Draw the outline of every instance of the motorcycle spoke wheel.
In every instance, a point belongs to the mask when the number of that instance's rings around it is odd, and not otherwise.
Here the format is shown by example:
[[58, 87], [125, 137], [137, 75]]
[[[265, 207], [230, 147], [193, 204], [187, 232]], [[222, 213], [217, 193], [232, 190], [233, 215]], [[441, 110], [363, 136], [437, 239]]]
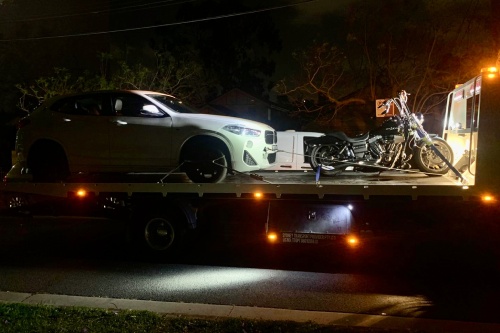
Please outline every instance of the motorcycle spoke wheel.
[[338, 168], [342, 164], [339, 160], [339, 154], [340, 148], [334, 145], [317, 146], [312, 150], [311, 157], [311, 165], [314, 170], [318, 170], [317, 169], [320, 165], [321, 167], [320, 173], [324, 175], [331, 176], [336, 175], [343, 171], [343, 168]]
[[[415, 163], [418, 168], [422, 171], [427, 173], [432, 176], [433, 175], [442, 175], [446, 174], [449, 170], [447, 163], [437, 154], [431, 146], [424, 145], [421, 147], [417, 147], [415, 155]], [[438, 138], [434, 138], [433, 143], [434, 147], [451, 163], [453, 163], [453, 151], [447, 142], [442, 139]]]

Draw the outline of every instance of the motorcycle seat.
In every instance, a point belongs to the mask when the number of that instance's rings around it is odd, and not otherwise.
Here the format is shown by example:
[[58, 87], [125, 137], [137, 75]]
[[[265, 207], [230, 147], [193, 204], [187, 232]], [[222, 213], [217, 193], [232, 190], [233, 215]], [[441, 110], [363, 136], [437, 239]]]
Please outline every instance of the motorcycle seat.
[[352, 143], [356, 143], [366, 141], [369, 137], [369, 132], [366, 133], [359, 136], [354, 137], [350, 137], [345, 134], [346, 133], [339, 131], [334, 132], [326, 133], [327, 136], [333, 136], [344, 141], [346, 141]]

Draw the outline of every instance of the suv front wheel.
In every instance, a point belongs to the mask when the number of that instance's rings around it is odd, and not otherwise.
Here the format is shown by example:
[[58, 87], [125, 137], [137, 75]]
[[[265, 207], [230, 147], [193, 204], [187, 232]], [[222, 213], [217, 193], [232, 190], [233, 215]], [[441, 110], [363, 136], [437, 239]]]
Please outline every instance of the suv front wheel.
[[227, 174], [228, 164], [225, 154], [221, 150], [216, 147], [211, 147], [207, 145], [202, 145], [195, 147], [192, 144], [187, 150], [183, 160], [184, 166], [184, 171], [190, 180], [196, 183], [216, 183], [224, 180]]

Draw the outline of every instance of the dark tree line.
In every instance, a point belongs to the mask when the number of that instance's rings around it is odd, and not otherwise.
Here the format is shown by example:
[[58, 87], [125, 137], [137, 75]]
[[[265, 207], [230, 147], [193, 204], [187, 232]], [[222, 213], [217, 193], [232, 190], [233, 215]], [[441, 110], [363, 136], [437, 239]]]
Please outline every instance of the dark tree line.
[[491, 2], [487, 0], [450, 0], [430, 1], [385, 0], [381, 1], [356, 1], [351, 4], [344, 18], [344, 24], [335, 32], [336, 38], [317, 42], [294, 54], [298, 67], [297, 75], [284, 78], [276, 87], [277, 91], [287, 96], [298, 112], [302, 114], [313, 114], [317, 123], [323, 123], [324, 127], [334, 126], [340, 115], [347, 116], [366, 107], [365, 118], [374, 115], [375, 100], [395, 96], [398, 91], [404, 89], [411, 93], [410, 105], [415, 112], [429, 113], [441, 111], [448, 92], [457, 84], [478, 75], [481, 68], [494, 64], [499, 49], [498, 30], [498, 18], [493, 14]]
[[[27, 110], [31, 107], [30, 101], [36, 101], [60, 94], [76, 91], [103, 89], [147, 89], [174, 94], [196, 105], [200, 106], [220, 94], [237, 87], [263, 98], [267, 97], [269, 80], [274, 71], [275, 64], [270, 58], [273, 53], [279, 51], [281, 47], [277, 29], [267, 13], [251, 15], [231, 16], [235, 14], [248, 12], [249, 8], [230, 0], [204, 0], [193, 2], [186, 2], [177, 9], [175, 16], [167, 15], [173, 22], [188, 22], [183, 24], [165, 26], [138, 33], [90, 36], [38, 40], [16, 41], [27, 37], [80, 33], [71, 23], [55, 19], [41, 24], [19, 28], [26, 23], [4, 26], [2, 37], [8, 36], [15, 41], [0, 44], [3, 51], [0, 61], [6, 71], [2, 85], [8, 86], [12, 94], [14, 86], [17, 95], [21, 94], [18, 106]], [[105, 20], [108, 30], [145, 26], [161, 25], [163, 15], [152, 15], [137, 16], [137, 12], [125, 12], [115, 4], [108, 8], [109, 17], [101, 18], [96, 24], [103, 25]], [[12, 8], [0, 8], [0, 14], [8, 14]], [[206, 22], [203, 18], [217, 18]], [[26, 0], [15, 0], [19, 3]], [[14, 66], [6, 66], [12, 62]], [[12, 79], [6, 80], [11, 75]]]
[[[127, 33], [99, 38], [93, 36], [45, 41], [0, 43], [0, 63], [3, 69], [0, 87], [22, 97], [20, 105], [27, 109], [25, 102], [31, 97], [36, 100], [71, 91], [124, 88], [150, 89], [174, 94], [198, 106], [233, 88], [239, 88], [265, 100], [271, 92], [271, 86], [281, 97], [280, 101], [290, 110], [327, 128], [338, 125], [338, 118], [353, 122], [373, 116], [375, 100], [394, 96], [398, 90], [404, 89], [411, 93], [410, 103], [413, 110], [426, 113], [439, 111], [446, 94], [454, 85], [478, 74], [480, 69], [494, 64], [499, 48], [498, 19], [493, 13], [495, 0], [385, 0], [379, 1], [353, 0], [346, 11], [322, 17], [325, 22], [334, 22], [322, 33], [323, 37], [303, 46], [289, 56], [295, 60], [295, 69], [274, 85], [272, 81], [275, 68], [273, 57], [281, 48], [279, 31], [268, 12], [260, 12], [250, 15], [235, 15], [254, 9], [232, 0], [203, 0], [185, 3], [174, 11], [145, 16], [134, 18], [134, 13], [116, 15], [112, 6], [107, 17], [101, 17], [109, 29], [148, 24], [159, 26], [144, 33]], [[10, 36], [23, 37], [26, 30], [31, 37], [42, 33], [57, 34], [62, 26], [74, 32], [75, 27], [62, 20], [37, 27], [24, 24], [24, 29], [9, 29]], [[168, 16], [172, 21], [189, 23], [161, 26], [163, 16]], [[92, 46], [91, 50], [82, 50], [81, 45]], [[5, 12], [5, 5], [0, 7], [0, 15]], [[16, 0], [8, 4], [24, 1]]]

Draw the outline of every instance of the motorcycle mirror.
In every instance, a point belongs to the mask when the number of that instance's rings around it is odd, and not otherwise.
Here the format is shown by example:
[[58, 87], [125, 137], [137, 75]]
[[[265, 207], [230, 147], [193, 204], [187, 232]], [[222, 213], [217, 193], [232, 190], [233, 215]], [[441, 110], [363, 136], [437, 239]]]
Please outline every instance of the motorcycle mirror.
[[411, 95], [404, 90], [402, 90], [399, 92], [399, 96], [401, 100], [405, 103], [408, 101], [408, 96]]

